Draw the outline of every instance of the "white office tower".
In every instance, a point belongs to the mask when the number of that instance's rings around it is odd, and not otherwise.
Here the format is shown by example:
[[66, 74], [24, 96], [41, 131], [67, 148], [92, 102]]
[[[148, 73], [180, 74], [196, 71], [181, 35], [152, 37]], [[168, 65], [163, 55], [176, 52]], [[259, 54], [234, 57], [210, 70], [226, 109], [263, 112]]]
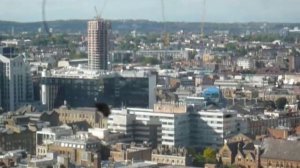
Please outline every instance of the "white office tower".
[[109, 130], [124, 133], [130, 137], [132, 137], [132, 141], [139, 143], [147, 142], [152, 144], [155, 148], [158, 145], [181, 146], [187, 146], [189, 142], [189, 119], [188, 114], [186, 110], [186, 105], [178, 104], [155, 104], [153, 109], [131, 108], [124, 109], [118, 110], [112, 110], [112, 114], [109, 118], [108, 125]]
[[32, 79], [28, 65], [24, 59], [23, 55], [14, 55], [16, 54], [5, 55], [5, 56], [0, 54], [0, 77], [1, 105], [4, 111], [14, 111], [24, 103], [29, 102], [33, 100], [33, 90]]
[[108, 65], [108, 34], [109, 24], [104, 20], [100, 18], [96, 19], [88, 22], [88, 64], [90, 69], [97, 70], [106, 70]]
[[236, 132], [237, 132], [237, 112], [233, 110], [221, 109], [204, 109], [199, 111], [191, 113], [190, 117], [191, 117], [190, 124], [191, 122], [191, 145], [197, 147], [204, 147], [211, 146], [216, 148], [224, 144], [224, 139], [230, 136]]

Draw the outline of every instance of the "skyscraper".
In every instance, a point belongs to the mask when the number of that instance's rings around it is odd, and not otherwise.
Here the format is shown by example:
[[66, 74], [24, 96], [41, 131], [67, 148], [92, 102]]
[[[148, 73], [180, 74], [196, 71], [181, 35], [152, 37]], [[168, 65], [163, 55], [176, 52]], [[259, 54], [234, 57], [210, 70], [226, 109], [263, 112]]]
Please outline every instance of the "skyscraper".
[[88, 22], [88, 64], [90, 69], [95, 70], [105, 70], [107, 69], [108, 61], [108, 32], [109, 24], [104, 20], [100, 18], [95, 19], [97, 20], [92, 20]]
[[0, 96], [1, 96], [0, 100], [1, 100], [0, 104], [4, 110], [5, 111], [13, 111], [15, 110], [24, 103], [32, 101], [33, 92], [31, 75], [28, 66], [21, 55], [14, 54], [6, 55], [1, 55], [0, 53]]

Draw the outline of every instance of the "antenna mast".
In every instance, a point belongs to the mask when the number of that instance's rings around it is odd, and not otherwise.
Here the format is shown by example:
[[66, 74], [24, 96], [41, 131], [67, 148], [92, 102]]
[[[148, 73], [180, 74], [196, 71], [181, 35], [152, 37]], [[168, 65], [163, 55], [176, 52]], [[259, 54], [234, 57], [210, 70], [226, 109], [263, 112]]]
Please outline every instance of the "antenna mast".
[[200, 47], [199, 53], [200, 59], [203, 59], [203, 56], [206, 52], [206, 50], [204, 42], [204, 35], [205, 37], [204, 30], [205, 25], [206, 11], [206, 0], [203, 0], [203, 8], [201, 20], [200, 40], [199, 39]]

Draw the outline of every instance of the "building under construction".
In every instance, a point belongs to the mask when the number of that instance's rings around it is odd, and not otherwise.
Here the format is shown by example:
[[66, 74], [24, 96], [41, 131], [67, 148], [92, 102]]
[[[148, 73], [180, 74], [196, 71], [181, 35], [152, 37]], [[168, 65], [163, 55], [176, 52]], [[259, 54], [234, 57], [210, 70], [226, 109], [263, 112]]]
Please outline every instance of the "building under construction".
[[106, 70], [108, 66], [108, 30], [110, 26], [109, 26], [108, 22], [98, 17], [94, 20], [89, 21], [88, 24], [88, 64], [90, 69], [94, 70], [98, 70], [103, 69], [101, 70]]

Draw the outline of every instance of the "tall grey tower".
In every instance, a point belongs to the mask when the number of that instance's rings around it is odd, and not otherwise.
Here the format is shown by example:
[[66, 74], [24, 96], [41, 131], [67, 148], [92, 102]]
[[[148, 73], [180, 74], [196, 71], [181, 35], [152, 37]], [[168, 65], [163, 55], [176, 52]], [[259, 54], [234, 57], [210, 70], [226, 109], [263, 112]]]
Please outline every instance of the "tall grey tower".
[[0, 51], [0, 92], [1, 100], [0, 104], [4, 111], [14, 111], [20, 107], [23, 103], [27, 103], [33, 101], [33, 88], [32, 79], [28, 63], [25, 61], [23, 56], [12, 53], [5, 53]]
[[88, 24], [88, 61], [89, 69], [98, 70], [105, 70], [107, 69], [108, 61], [108, 34], [109, 24], [104, 20], [100, 18], [97, 18], [97, 19], [89, 21]]

